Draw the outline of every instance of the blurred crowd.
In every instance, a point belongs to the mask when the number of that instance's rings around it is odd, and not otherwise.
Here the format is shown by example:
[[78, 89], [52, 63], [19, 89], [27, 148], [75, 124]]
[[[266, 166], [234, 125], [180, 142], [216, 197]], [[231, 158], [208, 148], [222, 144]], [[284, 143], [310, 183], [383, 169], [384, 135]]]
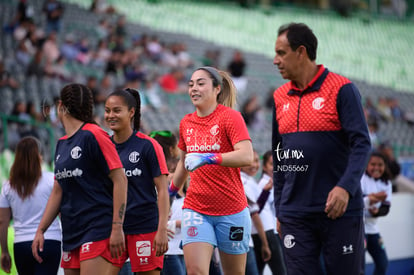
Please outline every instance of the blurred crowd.
[[[208, 48], [203, 56], [195, 57], [190, 53], [185, 42], [181, 40], [167, 43], [153, 33], [132, 33], [127, 27], [127, 18], [104, 0], [91, 1], [89, 12], [99, 19], [93, 36], [70, 30], [65, 24], [65, 5], [57, 0], [45, 0], [42, 9], [42, 18], [35, 17], [35, 8], [30, 1], [20, 0], [17, 5], [11, 21], [3, 27], [3, 35], [12, 36], [15, 47], [12, 56], [4, 56], [0, 58], [0, 87], [7, 87], [13, 90], [25, 89], [28, 79], [40, 79], [54, 84], [54, 98], [41, 98], [40, 103], [31, 101], [29, 96], [15, 101], [12, 110], [9, 114], [18, 117], [20, 120], [51, 123], [56, 130], [56, 138], [62, 134], [61, 127], [56, 119], [53, 108], [60, 87], [71, 82], [83, 83], [93, 91], [95, 101], [96, 121], [102, 123], [104, 99], [114, 90], [127, 87], [138, 89], [142, 96], [142, 111], [167, 112], [169, 107], [165, 97], [170, 94], [185, 94], [187, 90], [187, 80], [192, 69], [196, 66], [213, 66], [229, 72], [238, 90], [240, 102], [238, 107], [249, 129], [253, 131], [270, 130], [269, 118], [271, 115], [273, 86], [267, 91], [249, 91], [247, 72], [248, 64], [242, 51], [235, 49], [230, 59], [224, 61], [219, 48]], [[402, 109], [397, 98], [380, 97], [375, 101], [369, 98], [364, 99], [364, 106], [373, 144], [377, 146], [388, 141], [379, 135], [380, 124], [396, 121], [403, 121], [414, 125], [414, 114]], [[9, 140], [17, 144], [18, 138], [32, 133], [42, 139], [47, 139], [48, 133], [36, 127], [10, 121]], [[17, 66], [24, 76], [18, 77], [10, 72], [10, 65]], [[143, 120], [142, 131], [148, 133], [153, 129]], [[262, 93], [268, 94], [264, 99]]]

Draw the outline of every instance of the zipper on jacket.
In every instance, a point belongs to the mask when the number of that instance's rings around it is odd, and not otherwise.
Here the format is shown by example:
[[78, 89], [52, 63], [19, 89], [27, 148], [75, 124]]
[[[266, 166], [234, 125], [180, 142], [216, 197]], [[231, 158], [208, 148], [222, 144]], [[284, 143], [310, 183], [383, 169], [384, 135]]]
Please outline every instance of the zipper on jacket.
[[299, 119], [300, 113], [301, 101], [303, 94], [304, 93], [300, 93], [299, 97], [299, 101], [297, 113], [297, 132], [299, 132]]

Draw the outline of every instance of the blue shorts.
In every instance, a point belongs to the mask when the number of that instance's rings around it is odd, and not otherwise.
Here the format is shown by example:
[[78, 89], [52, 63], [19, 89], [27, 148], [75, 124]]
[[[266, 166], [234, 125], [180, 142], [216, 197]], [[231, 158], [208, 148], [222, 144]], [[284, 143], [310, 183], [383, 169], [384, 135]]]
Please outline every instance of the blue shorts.
[[251, 232], [251, 220], [248, 208], [236, 214], [221, 216], [214, 216], [201, 214], [190, 209], [183, 209], [182, 229], [183, 241], [183, 245], [195, 242], [201, 242], [208, 243], [228, 254], [243, 254], [249, 252], [249, 243]]

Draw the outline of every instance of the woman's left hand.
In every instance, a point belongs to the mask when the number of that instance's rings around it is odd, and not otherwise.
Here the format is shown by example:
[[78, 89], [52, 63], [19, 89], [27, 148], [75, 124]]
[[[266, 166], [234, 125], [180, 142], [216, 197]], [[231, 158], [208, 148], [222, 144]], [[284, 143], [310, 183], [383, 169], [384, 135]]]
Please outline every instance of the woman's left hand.
[[126, 250], [125, 245], [125, 238], [124, 233], [122, 228], [123, 224], [117, 224], [113, 225], [109, 243], [110, 247], [111, 256], [114, 258], [119, 258], [124, 252]]
[[156, 251], [156, 256], [162, 256], [168, 249], [168, 236], [167, 229], [163, 229], [165, 230], [158, 230], [155, 236], [153, 244], [153, 249], [157, 250]]

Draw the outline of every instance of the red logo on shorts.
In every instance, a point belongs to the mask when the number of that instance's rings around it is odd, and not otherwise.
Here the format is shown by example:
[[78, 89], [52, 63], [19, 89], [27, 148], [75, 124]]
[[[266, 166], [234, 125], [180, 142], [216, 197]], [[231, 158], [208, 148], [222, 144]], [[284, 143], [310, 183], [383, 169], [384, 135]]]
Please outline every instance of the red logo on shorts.
[[189, 227], [187, 231], [187, 235], [193, 237], [197, 236], [198, 235], [197, 228], [193, 226], [191, 227]]

